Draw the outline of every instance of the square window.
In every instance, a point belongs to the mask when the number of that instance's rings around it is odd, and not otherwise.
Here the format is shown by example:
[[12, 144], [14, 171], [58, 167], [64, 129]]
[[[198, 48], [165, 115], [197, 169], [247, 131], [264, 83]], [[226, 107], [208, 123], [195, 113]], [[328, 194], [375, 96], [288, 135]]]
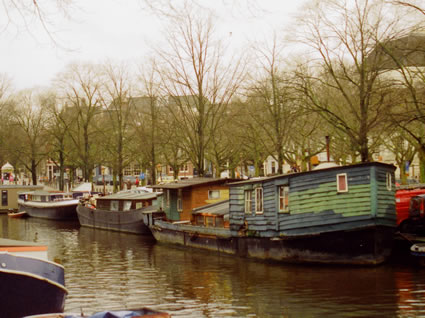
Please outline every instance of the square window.
[[208, 193], [208, 198], [211, 199], [219, 199], [220, 197], [220, 191], [218, 190], [209, 190]]

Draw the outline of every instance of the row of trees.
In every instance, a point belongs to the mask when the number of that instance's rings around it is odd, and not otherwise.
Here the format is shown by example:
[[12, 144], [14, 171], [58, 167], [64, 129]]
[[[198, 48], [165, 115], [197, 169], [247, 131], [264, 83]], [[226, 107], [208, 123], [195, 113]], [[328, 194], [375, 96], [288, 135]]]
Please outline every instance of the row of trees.
[[342, 163], [373, 160], [373, 155], [384, 147], [393, 151], [400, 168], [417, 153], [421, 163], [421, 181], [425, 181], [424, 80], [425, 36], [420, 36], [425, 20], [419, 7], [410, 2], [376, 0], [312, 1], [304, 10], [294, 33], [298, 45], [303, 45], [302, 55], [292, 58], [287, 55], [287, 45], [276, 35], [268, 42], [255, 45], [255, 49], [229, 54], [228, 47], [215, 33], [213, 14], [187, 7], [168, 16], [170, 22], [166, 36], [166, 43], [153, 51], [154, 58], [144, 61], [135, 73], [130, 65], [107, 62], [100, 64], [72, 64], [59, 74], [50, 89], [34, 89], [11, 94], [7, 87], [10, 81], [6, 76], [1, 79], [0, 130], [1, 162], [7, 161], [31, 171], [33, 182], [37, 183], [37, 168], [43, 159], [52, 158], [60, 169], [61, 181], [65, 169], [81, 168], [85, 180], [91, 180], [93, 168], [100, 165], [111, 167], [121, 185], [123, 169], [134, 161], [150, 171], [152, 184], [156, 179], [156, 167], [158, 163], [170, 165], [176, 174], [183, 163], [191, 161], [200, 176], [205, 175], [205, 160], [212, 163], [217, 173], [228, 168], [232, 171], [238, 166], [254, 165], [259, 176], [263, 161], [270, 155], [276, 159], [281, 174], [283, 162], [291, 164], [301, 163], [302, 169], [306, 170], [311, 157], [324, 150], [326, 136], [332, 136], [331, 150], [333, 158]]

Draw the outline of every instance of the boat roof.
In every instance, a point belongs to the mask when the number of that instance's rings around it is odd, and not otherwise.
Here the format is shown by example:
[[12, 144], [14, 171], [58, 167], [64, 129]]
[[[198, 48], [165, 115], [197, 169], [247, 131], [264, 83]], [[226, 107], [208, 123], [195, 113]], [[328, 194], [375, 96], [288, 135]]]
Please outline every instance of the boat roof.
[[194, 178], [184, 179], [169, 183], [154, 185], [149, 186], [149, 187], [159, 189], [179, 189], [186, 188], [198, 185], [202, 185], [206, 184], [224, 182], [222, 183], [229, 182], [233, 182], [237, 179], [219, 178], [195, 177], [197, 178]]
[[319, 173], [325, 171], [350, 169], [355, 167], [368, 166], [379, 166], [391, 168], [394, 170], [396, 169], [395, 165], [378, 162], [366, 162], [368, 163], [351, 164], [353, 165], [335, 166], [333, 165], [329, 167], [320, 169], [302, 172], [297, 172], [277, 175], [265, 177], [259, 177], [253, 178], [246, 180], [235, 182], [228, 184], [231, 186], [261, 182], [267, 180], [271, 180], [286, 177], [290, 178], [296, 176], [302, 175]]
[[141, 190], [130, 190], [128, 191], [124, 191], [109, 195], [101, 197], [98, 197], [97, 200], [144, 200], [156, 198], [161, 193], [149, 192]]
[[222, 201], [210, 204], [200, 207], [196, 208], [192, 210], [192, 214], [203, 214], [208, 213], [206, 214], [222, 215], [229, 214], [229, 200], [225, 200], [223, 201]]
[[0, 238], [0, 247], [14, 247], [33, 246], [44, 246], [45, 244], [38, 243], [34, 242], [32, 242], [17, 240], [2, 238]]

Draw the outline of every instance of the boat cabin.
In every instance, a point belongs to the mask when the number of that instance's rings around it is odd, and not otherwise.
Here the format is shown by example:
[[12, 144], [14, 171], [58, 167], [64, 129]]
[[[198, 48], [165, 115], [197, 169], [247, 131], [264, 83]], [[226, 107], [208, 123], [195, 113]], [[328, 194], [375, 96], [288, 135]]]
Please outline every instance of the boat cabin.
[[329, 232], [338, 228], [342, 230], [346, 229], [348, 222], [353, 221], [368, 227], [378, 217], [381, 223], [390, 227], [396, 227], [394, 166], [376, 162], [346, 166], [339, 166], [305, 172], [253, 179], [230, 184], [230, 194], [229, 219], [232, 235], [241, 235], [263, 237], [271, 237], [305, 235], [317, 235], [324, 232]]
[[154, 206], [161, 207], [161, 193], [157, 193], [140, 190], [131, 190], [129, 191], [125, 191], [102, 197], [98, 197], [96, 200], [96, 208], [101, 210], [112, 211], [128, 211], [142, 208], [150, 206]]
[[173, 221], [192, 221], [192, 210], [203, 206], [225, 200], [229, 199], [229, 182], [237, 181], [235, 179], [219, 178], [208, 178], [200, 177], [198, 178], [185, 179], [170, 183], [150, 186], [151, 188], [160, 190], [164, 193], [163, 204], [163, 209], [166, 214], [167, 219]]
[[24, 191], [28, 191], [41, 190], [44, 186], [22, 185], [0, 185], [1, 196], [1, 200], [0, 211], [6, 212], [10, 210], [18, 210], [18, 194]]
[[72, 200], [73, 198], [72, 193], [53, 192], [49, 192], [41, 190], [37, 190], [35, 191], [25, 192], [19, 193], [19, 199], [24, 200], [22, 201], [41, 202], [55, 202], [68, 200]]

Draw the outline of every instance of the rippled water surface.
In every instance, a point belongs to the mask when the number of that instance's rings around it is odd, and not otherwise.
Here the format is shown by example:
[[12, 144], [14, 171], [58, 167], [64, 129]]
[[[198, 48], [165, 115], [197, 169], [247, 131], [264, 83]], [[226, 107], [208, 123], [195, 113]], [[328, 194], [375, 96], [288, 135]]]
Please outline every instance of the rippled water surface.
[[69, 291], [65, 311], [90, 313], [107, 309], [116, 309], [148, 307], [170, 313], [176, 317], [425, 317], [425, 268], [393, 266], [387, 265], [371, 268], [269, 264], [246, 259], [200, 251], [189, 250], [157, 244], [149, 237], [83, 228], [74, 222], [57, 222], [32, 218], [24, 219], [10, 219], [2, 214], [0, 232], [3, 237], [41, 242], [49, 245], [49, 258], [61, 263], [65, 268], [66, 287]]

